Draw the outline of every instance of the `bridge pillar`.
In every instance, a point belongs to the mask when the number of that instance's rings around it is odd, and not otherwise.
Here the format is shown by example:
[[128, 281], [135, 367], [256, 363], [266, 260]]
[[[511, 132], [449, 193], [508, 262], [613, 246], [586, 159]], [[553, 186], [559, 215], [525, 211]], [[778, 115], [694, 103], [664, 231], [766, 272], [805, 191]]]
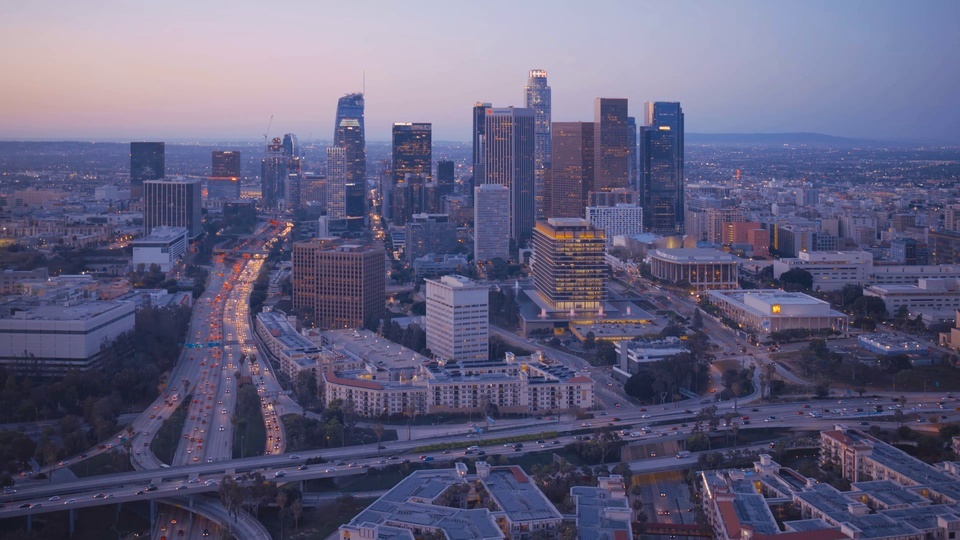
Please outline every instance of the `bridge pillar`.
[[190, 495], [188, 499], [189, 501], [189, 508], [191, 508], [191, 510], [194, 506], [194, 499], [193, 495]]
[[68, 528], [69, 536], [72, 537], [74, 533], [75, 529], [75, 511], [72, 507], [69, 511], [69, 523]]
[[152, 530], [155, 526], [155, 522], [156, 506], [155, 500], [151, 499], [150, 502], [150, 526]]
[[28, 533], [32, 533], [32, 515], [27, 515], [27, 531]]

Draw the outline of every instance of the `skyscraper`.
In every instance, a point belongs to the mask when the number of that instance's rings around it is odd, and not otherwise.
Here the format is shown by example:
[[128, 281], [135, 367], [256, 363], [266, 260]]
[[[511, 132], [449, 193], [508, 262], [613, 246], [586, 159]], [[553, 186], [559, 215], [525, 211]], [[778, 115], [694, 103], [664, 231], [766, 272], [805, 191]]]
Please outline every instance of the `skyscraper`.
[[639, 193], [638, 180], [638, 131], [635, 117], [627, 117], [628, 131], [628, 144], [629, 148], [628, 167], [628, 186]]
[[284, 198], [284, 191], [288, 166], [287, 161], [287, 155], [281, 138], [275, 138], [265, 147], [265, 155], [261, 162], [261, 201], [265, 208], [275, 209], [279, 201]]
[[143, 196], [143, 182], [149, 180], [159, 180], [165, 177], [165, 142], [130, 142], [130, 176], [131, 198], [138, 199]]
[[508, 212], [504, 211], [510, 204], [510, 191], [506, 186], [495, 184], [483, 184], [476, 187], [474, 191], [474, 261], [488, 261], [496, 258], [509, 259], [510, 221]]
[[458, 275], [447, 275], [436, 280], [426, 279], [426, 345], [436, 357], [464, 362], [488, 360], [489, 287]]
[[455, 183], [455, 162], [448, 160], [441, 160], [437, 162], [437, 173], [436, 182], [440, 197], [453, 194]]
[[241, 192], [240, 180], [241, 176], [241, 153], [237, 151], [212, 151], [212, 171], [207, 180], [208, 199], [239, 199]]
[[[361, 218], [365, 217], [366, 175], [366, 158], [364, 120], [364, 97], [362, 93], [353, 93], [341, 97], [338, 102], [334, 139], [334, 145], [345, 149], [346, 165], [346, 215], [350, 218]], [[363, 223], [359, 220], [356, 220], [358, 225]]]
[[604, 296], [604, 285], [608, 270], [605, 258], [605, 239], [603, 231], [595, 228], [585, 219], [569, 218], [551, 218], [537, 222], [533, 237], [535, 254], [532, 269], [535, 286], [542, 299], [554, 310], [576, 310], [597, 311], [601, 309]]
[[583, 217], [589, 192], [593, 190], [594, 178], [594, 124], [589, 122], [557, 122], [553, 124], [552, 138], [553, 160], [544, 188], [545, 217], [572, 218]]
[[330, 220], [343, 220], [347, 218], [346, 209], [347, 169], [348, 169], [346, 148], [338, 146], [326, 148], [327, 160], [327, 172], [326, 176], [327, 198], [326, 205], [327, 215]]
[[283, 136], [282, 144], [283, 152], [289, 157], [299, 157], [301, 153], [301, 149], [296, 135], [292, 133], [288, 133]]
[[628, 107], [627, 99], [596, 98], [594, 109], [594, 142], [595, 148], [594, 157], [595, 161], [594, 170], [595, 179], [593, 190], [602, 191], [628, 187], [629, 183], [629, 141], [627, 113]]
[[679, 102], [646, 102], [644, 122], [640, 135], [640, 154], [642, 175], [641, 182], [641, 196], [645, 230], [658, 234], [674, 235], [684, 232], [684, 117]]
[[508, 107], [486, 109], [484, 131], [485, 135], [484, 156], [485, 184], [500, 184], [508, 187], [511, 191], [510, 210], [510, 237], [519, 242], [530, 237], [535, 220], [535, 202], [534, 197], [535, 175], [534, 164], [535, 130], [535, 113], [531, 109]]
[[371, 327], [382, 317], [385, 309], [386, 261], [384, 249], [355, 245], [344, 245], [337, 239], [326, 238], [294, 243], [291, 262], [293, 294], [292, 299], [294, 309], [306, 308], [312, 315], [315, 326], [322, 330]]
[[202, 187], [199, 180], [176, 179], [178, 180], [149, 180], [144, 182], [143, 187], [144, 211], [143, 210], [144, 234], [149, 236], [155, 227], [182, 227], [187, 229], [189, 239], [197, 238], [202, 232], [201, 214], [202, 198]]
[[492, 107], [492, 104], [488, 103], [477, 102], [473, 109], [472, 149], [473, 163], [473, 170], [472, 183], [468, 186], [466, 192], [471, 195], [473, 194], [473, 188], [484, 183], [484, 144], [485, 140], [484, 133], [486, 118], [486, 110]]
[[536, 218], [540, 220], [544, 213], [544, 206], [543, 183], [545, 172], [551, 165], [551, 89], [547, 82], [547, 71], [539, 69], [534, 69], [529, 72], [527, 85], [525, 87], [525, 107], [535, 111], [535, 149], [534, 153], [535, 167], [535, 192]]
[[432, 125], [428, 123], [394, 123], [392, 137], [392, 180], [389, 186], [381, 186], [383, 208], [392, 219], [392, 211], [395, 206], [394, 199], [394, 187], [409, 174], [426, 178], [432, 175]]

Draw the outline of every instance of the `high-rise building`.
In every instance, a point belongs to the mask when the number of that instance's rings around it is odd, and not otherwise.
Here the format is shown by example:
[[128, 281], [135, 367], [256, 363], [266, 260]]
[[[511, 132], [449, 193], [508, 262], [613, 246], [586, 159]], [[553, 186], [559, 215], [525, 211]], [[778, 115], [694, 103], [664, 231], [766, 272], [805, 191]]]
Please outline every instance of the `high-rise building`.
[[208, 199], [239, 199], [241, 191], [240, 187], [241, 169], [241, 153], [237, 151], [212, 151], [212, 173], [207, 179], [207, 187]]
[[554, 310], [598, 311], [602, 309], [605, 282], [608, 272], [605, 256], [605, 241], [604, 232], [595, 228], [586, 219], [566, 218], [550, 218], [545, 221], [538, 221], [533, 233], [534, 256], [532, 264], [532, 271], [536, 288], [542, 299]]
[[508, 187], [511, 191], [510, 212], [510, 237], [520, 242], [530, 237], [535, 220], [535, 204], [534, 195], [535, 173], [534, 167], [535, 113], [531, 109], [508, 107], [486, 109], [484, 156], [485, 184], [500, 184]]
[[302, 183], [303, 179], [302, 162], [302, 158], [298, 157], [289, 157], [287, 163], [287, 173], [284, 183], [284, 196], [285, 208], [288, 210], [296, 210], [301, 208], [303, 204], [302, 193]]
[[455, 182], [455, 163], [450, 160], [441, 160], [437, 162], [437, 172], [436, 181], [438, 192], [437, 196], [442, 197], [454, 194]]
[[131, 198], [138, 199], [143, 196], [143, 181], [163, 179], [165, 175], [165, 142], [130, 142], [130, 176]]
[[436, 280], [426, 279], [426, 345], [437, 358], [462, 362], [481, 361], [488, 361], [489, 287], [475, 282], [465, 277], [457, 275], [448, 275]]
[[301, 149], [296, 135], [292, 133], [288, 133], [283, 136], [282, 144], [283, 153], [289, 157], [300, 157], [301, 153]]
[[187, 229], [189, 239], [197, 238], [202, 232], [201, 214], [202, 198], [202, 187], [199, 179], [178, 179], [174, 180], [148, 180], [143, 183], [144, 215], [144, 235], [150, 235], [155, 227], [182, 227]]
[[495, 184], [485, 184], [477, 186], [474, 190], [474, 260], [479, 262], [500, 258], [506, 261], [510, 259], [510, 224], [509, 213], [503, 210], [510, 206], [510, 190], [506, 186]]
[[325, 238], [293, 243], [292, 263], [293, 309], [305, 309], [312, 315], [314, 326], [322, 330], [374, 327], [385, 311], [386, 255], [383, 249], [342, 243], [339, 239]]
[[472, 183], [467, 187], [466, 193], [473, 194], [473, 188], [484, 183], [485, 174], [484, 165], [485, 130], [486, 118], [486, 110], [492, 108], [492, 103], [477, 102], [473, 109], [472, 149], [473, 167]]
[[284, 199], [284, 191], [288, 169], [288, 161], [282, 138], [275, 138], [265, 147], [265, 156], [261, 161], [261, 201], [265, 208], [275, 209], [280, 201]]
[[629, 148], [628, 165], [628, 184], [632, 190], [636, 190], [639, 194], [638, 177], [638, 131], [635, 117], [627, 117], [628, 133], [628, 144]]
[[334, 139], [334, 145], [345, 149], [346, 168], [346, 215], [359, 226], [366, 214], [366, 158], [364, 120], [364, 97], [362, 93], [353, 93], [341, 97], [338, 102]]
[[607, 248], [613, 247], [614, 236], [635, 235], [642, 233], [642, 209], [638, 204], [621, 203], [607, 206], [588, 206], [585, 210], [586, 219], [596, 228], [604, 231]]
[[392, 155], [391, 182], [387, 186], [381, 185], [382, 201], [383, 209], [392, 220], [392, 212], [395, 207], [394, 196], [394, 188], [399, 183], [409, 174], [426, 178], [432, 175], [432, 125], [428, 123], [395, 123], [392, 132]]
[[641, 198], [644, 211], [645, 229], [656, 234], [674, 235], [684, 231], [684, 118], [679, 102], [646, 102], [644, 124], [640, 133], [640, 154], [642, 175], [641, 182]]
[[628, 100], [616, 98], [596, 98], [594, 108], [594, 176], [594, 188], [597, 192], [629, 187], [629, 157]]
[[525, 107], [534, 111], [535, 115], [535, 147], [534, 151], [536, 219], [541, 219], [544, 214], [544, 205], [543, 184], [545, 173], [551, 165], [551, 89], [547, 82], [547, 71], [539, 69], [529, 71], [528, 81], [525, 87]]
[[327, 215], [330, 220], [343, 220], [347, 218], [346, 207], [347, 167], [346, 149], [339, 146], [327, 147], [327, 165], [326, 184], [327, 198], [326, 203]]
[[588, 195], [593, 190], [594, 180], [594, 124], [589, 122], [557, 122], [553, 124], [552, 139], [552, 164], [544, 184], [544, 209], [546, 217], [571, 218], [583, 217]]

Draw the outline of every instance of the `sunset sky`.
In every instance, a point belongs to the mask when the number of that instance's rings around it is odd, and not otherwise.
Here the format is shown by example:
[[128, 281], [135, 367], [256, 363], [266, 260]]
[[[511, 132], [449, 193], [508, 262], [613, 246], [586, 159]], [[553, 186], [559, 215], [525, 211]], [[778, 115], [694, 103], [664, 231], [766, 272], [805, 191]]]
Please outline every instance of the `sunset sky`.
[[367, 140], [388, 140], [393, 121], [433, 122], [435, 140], [469, 140], [471, 105], [478, 100], [520, 107], [528, 69], [546, 68], [553, 93], [553, 121], [591, 120], [595, 97], [627, 97], [634, 116], [640, 116], [643, 100], [682, 101], [688, 132], [769, 132], [812, 131], [851, 137], [960, 143], [960, 1], [649, 2], [637, 1], [282, 1], [57, 1], [6, 2], [0, 15], [0, 139], [83, 140], [258, 140], [274, 114], [272, 134], [295, 132], [303, 140], [331, 138], [337, 97], [360, 89], [365, 71]]

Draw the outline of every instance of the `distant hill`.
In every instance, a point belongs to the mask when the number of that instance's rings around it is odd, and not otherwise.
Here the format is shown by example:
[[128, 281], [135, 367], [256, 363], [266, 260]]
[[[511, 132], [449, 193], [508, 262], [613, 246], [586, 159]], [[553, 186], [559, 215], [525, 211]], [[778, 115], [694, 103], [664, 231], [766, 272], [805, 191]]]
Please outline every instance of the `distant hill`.
[[778, 145], [845, 146], [873, 146], [883, 144], [883, 142], [834, 136], [820, 133], [802, 132], [794, 133], [685, 133], [685, 143], [702, 144], [755, 145]]

